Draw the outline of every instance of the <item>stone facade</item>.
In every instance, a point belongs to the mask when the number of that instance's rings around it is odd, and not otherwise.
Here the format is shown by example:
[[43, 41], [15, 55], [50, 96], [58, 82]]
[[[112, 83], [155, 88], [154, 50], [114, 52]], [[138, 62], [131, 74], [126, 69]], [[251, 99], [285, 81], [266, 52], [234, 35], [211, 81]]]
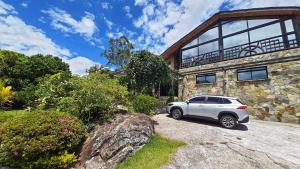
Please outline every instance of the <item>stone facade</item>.
[[[248, 106], [250, 114], [261, 120], [267, 120], [292, 123], [300, 123], [300, 48], [299, 48], [282, 51], [231, 60], [193, 67], [181, 69], [179, 71], [183, 76], [179, 81], [179, 90], [178, 92], [180, 100], [185, 100], [190, 97], [196, 95], [202, 95], [206, 94], [211, 95], [218, 95], [233, 96], [241, 98]], [[252, 68], [258, 66], [266, 66], [268, 71], [268, 79], [264, 80], [244, 81], [237, 81], [237, 70], [243, 68]], [[211, 73], [216, 73], [216, 82], [212, 84], [196, 84], [196, 74]]]

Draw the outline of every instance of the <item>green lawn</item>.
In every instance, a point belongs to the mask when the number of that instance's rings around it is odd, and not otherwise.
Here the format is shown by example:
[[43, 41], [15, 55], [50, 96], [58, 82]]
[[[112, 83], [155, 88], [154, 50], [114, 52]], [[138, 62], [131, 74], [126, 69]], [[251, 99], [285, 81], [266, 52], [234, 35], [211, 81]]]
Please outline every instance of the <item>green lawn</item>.
[[0, 124], [13, 117], [18, 115], [22, 115], [23, 114], [27, 112], [25, 110], [21, 110], [5, 111], [1, 111], [0, 109]]
[[150, 169], [158, 169], [169, 162], [172, 155], [174, 155], [179, 147], [186, 145], [186, 144], [180, 141], [172, 140], [162, 137], [161, 136], [156, 134], [152, 137], [150, 142], [147, 144], [132, 157], [131, 157], [127, 160], [119, 165], [116, 169], [143, 169], [141, 168]]

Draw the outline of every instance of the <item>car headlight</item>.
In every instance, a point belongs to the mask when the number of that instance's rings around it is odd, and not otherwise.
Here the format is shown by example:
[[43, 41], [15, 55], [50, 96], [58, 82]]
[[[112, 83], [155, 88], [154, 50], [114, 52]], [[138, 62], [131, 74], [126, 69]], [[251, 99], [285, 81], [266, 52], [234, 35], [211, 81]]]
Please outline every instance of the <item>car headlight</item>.
[[172, 106], [174, 104], [170, 103], [169, 102], [168, 106]]

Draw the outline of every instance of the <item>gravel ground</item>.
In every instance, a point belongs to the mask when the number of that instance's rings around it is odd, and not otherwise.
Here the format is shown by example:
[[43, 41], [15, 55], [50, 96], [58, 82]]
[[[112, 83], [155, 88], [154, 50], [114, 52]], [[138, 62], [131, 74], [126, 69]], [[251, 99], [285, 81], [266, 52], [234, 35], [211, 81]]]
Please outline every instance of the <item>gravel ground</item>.
[[209, 169], [227, 169], [241, 168], [246, 169], [250, 168], [263, 169], [272, 169], [283, 168], [300, 169], [300, 125], [288, 124], [256, 120], [252, 120], [248, 123], [239, 125], [238, 128], [233, 130], [221, 128], [218, 124], [194, 119], [185, 119], [177, 121], [173, 119], [166, 114], [160, 114], [153, 117], [153, 118], [157, 123], [155, 127], [156, 132], [166, 137], [183, 141], [187, 143], [187, 146], [179, 149], [176, 155], [172, 157], [171, 163], [162, 168], [169, 169], [177, 168], [180, 169], [198, 169], [202, 168]]

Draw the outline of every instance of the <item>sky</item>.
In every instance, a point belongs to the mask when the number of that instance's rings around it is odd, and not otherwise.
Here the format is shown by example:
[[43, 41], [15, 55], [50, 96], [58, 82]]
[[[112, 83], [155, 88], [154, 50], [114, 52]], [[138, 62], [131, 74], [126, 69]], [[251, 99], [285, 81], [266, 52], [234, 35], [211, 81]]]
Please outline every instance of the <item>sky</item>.
[[106, 49], [110, 38], [117, 38], [124, 35], [132, 42], [136, 50], [145, 49], [159, 55], [170, 46], [214, 14], [221, 11], [262, 7], [287, 6], [300, 6], [300, 0], [0, 0], [0, 49], [4, 49], [23, 53], [27, 55], [42, 54], [50, 54], [61, 58], [70, 65], [71, 71], [75, 74], [84, 75], [88, 68], [94, 65], [101, 65], [106, 66], [107, 60], [100, 54]]

